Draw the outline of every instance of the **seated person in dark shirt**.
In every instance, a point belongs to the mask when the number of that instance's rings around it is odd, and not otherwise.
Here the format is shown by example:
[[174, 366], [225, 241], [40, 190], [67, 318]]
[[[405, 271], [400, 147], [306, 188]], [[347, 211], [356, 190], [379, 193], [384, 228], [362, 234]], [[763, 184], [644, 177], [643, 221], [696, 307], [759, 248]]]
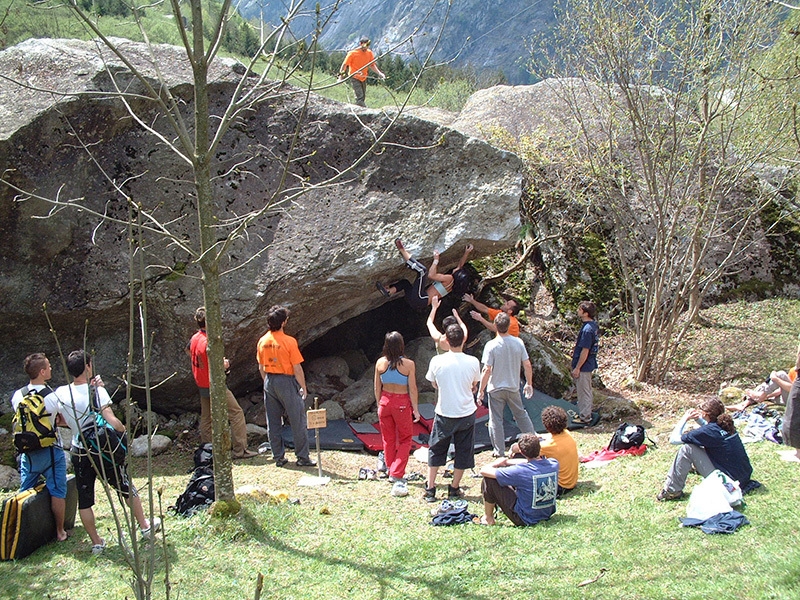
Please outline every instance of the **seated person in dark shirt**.
[[[684, 496], [683, 491], [687, 477], [692, 468], [704, 478], [716, 469], [739, 482], [743, 492], [761, 485], [751, 479], [753, 469], [742, 442], [734, 426], [732, 416], [725, 412], [725, 407], [718, 398], [710, 398], [700, 403], [699, 408], [688, 410], [674, 429], [670, 437], [670, 444], [682, 444], [669, 471], [663, 488], [657, 496], [657, 501], [675, 500]], [[693, 419], [702, 426], [685, 433], [683, 431], [689, 419]]]

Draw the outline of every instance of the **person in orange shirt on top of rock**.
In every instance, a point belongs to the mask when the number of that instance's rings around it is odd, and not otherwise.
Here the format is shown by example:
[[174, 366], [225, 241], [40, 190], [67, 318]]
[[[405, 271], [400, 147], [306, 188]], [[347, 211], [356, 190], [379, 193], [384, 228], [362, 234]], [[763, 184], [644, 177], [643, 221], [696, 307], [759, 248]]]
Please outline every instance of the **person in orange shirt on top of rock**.
[[374, 54], [369, 48], [371, 42], [368, 37], [362, 35], [358, 48], [348, 52], [340, 68], [339, 77], [339, 81], [343, 80], [349, 76], [355, 95], [355, 102], [358, 106], [365, 107], [366, 83], [369, 69], [371, 69], [384, 81], [386, 78], [385, 74], [378, 68]]

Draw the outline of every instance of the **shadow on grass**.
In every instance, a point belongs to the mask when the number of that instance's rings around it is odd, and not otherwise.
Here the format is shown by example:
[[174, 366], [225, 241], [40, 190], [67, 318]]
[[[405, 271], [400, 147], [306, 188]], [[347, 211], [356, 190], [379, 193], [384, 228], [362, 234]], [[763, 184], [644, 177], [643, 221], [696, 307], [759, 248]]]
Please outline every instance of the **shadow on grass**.
[[579, 497], [591, 495], [599, 491], [602, 487], [593, 481], [579, 481], [573, 489], [560, 497], [559, 497], [558, 502], [567, 502], [572, 498], [579, 498]]

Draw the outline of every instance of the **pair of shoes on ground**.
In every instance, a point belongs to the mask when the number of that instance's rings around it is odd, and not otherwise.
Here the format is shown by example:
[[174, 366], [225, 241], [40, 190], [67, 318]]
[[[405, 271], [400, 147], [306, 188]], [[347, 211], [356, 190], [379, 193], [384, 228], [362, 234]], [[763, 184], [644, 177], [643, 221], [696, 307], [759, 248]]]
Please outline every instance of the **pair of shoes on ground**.
[[[313, 467], [317, 465], [316, 461], [309, 458], [298, 458], [295, 464], [299, 467]], [[283, 467], [289, 463], [288, 459], [284, 457], [274, 459], [276, 467]]]
[[662, 489], [658, 494], [656, 500], [659, 502], [678, 500], [684, 497], [684, 491], [670, 492], [666, 489]]
[[375, 470], [364, 467], [360, 467], [358, 474], [358, 480], [375, 480], [377, 477]]
[[239, 454], [233, 454], [232, 457], [233, 460], [253, 458], [259, 456], [259, 453], [246, 449], [243, 453]]
[[[463, 498], [465, 494], [464, 490], [459, 487], [455, 487], [448, 485], [448, 500]], [[426, 486], [425, 492], [423, 497], [425, 501], [430, 502], [428, 503], [436, 502], [436, 490], [435, 486], [428, 489]]]
[[158, 517], [153, 517], [149, 527], [145, 529], [141, 529], [142, 540], [149, 540], [153, 534], [160, 531], [162, 526], [161, 521]]
[[397, 497], [404, 497], [408, 495], [408, 489], [406, 481], [403, 479], [397, 479], [394, 483], [391, 490], [391, 495]]
[[441, 501], [440, 505], [431, 510], [431, 516], [435, 516], [440, 514], [444, 514], [453, 511], [459, 511], [467, 509], [468, 505], [467, 501], [463, 499], [456, 499], [454, 500], [446, 499]]

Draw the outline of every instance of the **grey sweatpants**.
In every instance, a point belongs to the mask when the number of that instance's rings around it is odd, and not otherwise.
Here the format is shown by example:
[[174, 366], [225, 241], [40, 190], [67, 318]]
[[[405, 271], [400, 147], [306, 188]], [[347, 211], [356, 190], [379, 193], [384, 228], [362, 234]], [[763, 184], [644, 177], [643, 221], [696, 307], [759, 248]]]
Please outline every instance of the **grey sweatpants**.
[[296, 379], [293, 375], [273, 374], [266, 374], [264, 382], [264, 399], [268, 429], [268, 438], [274, 459], [283, 458], [285, 450], [281, 433], [283, 412], [287, 413], [292, 432], [296, 458], [309, 459], [309, 447], [305, 403], [299, 392], [300, 388]]
[[504, 409], [507, 404], [521, 433], [534, 433], [534, 428], [529, 415], [525, 409], [518, 389], [514, 390], [504, 389], [495, 389], [489, 393], [489, 436], [495, 453], [500, 456], [505, 455]]
[[692, 467], [704, 478], [716, 469], [715, 468], [706, 451], [703, 447], [692, 444], [682, 444], [677, 453], [664, 484], [664, 489], [671, 493], [683, 491], [689, 473]]

